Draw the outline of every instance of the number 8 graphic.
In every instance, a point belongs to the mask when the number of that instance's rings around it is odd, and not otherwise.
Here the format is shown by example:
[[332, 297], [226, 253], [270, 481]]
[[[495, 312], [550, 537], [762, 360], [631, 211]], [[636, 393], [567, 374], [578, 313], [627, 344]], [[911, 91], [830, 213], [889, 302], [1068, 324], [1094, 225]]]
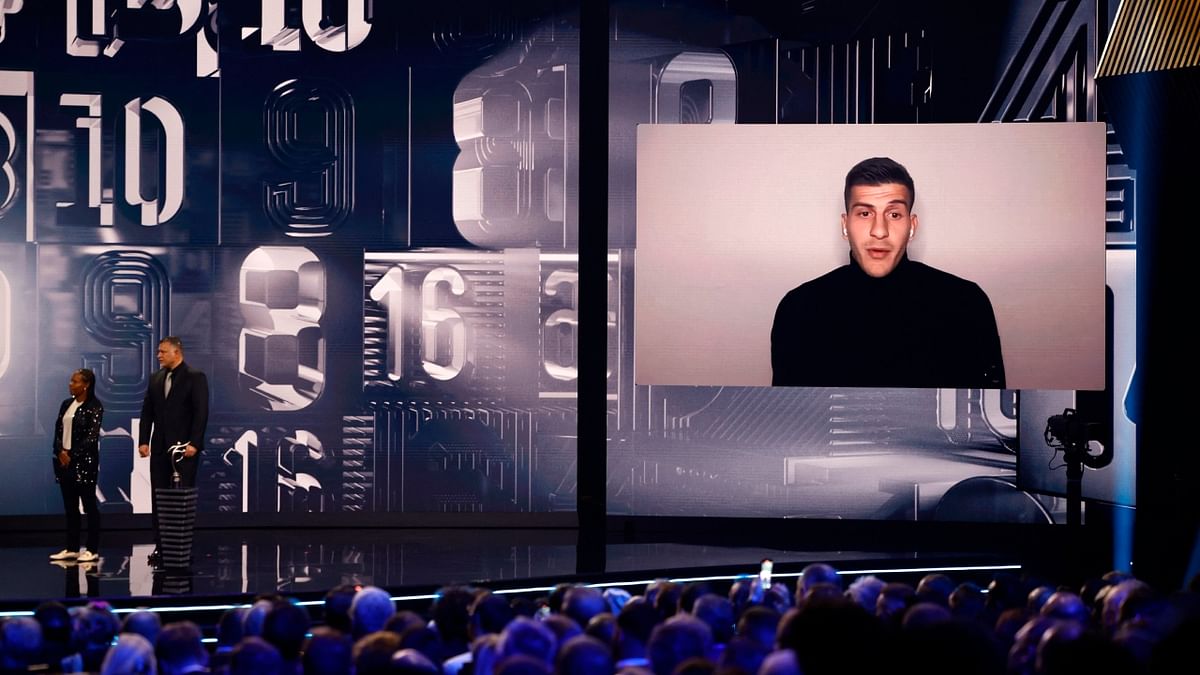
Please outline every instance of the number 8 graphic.
[[326, 283], [324, 266], [310, 250], [300, 247], [260, 247], [249, 254], [241, 267], [239, 278], [239, 299], [245, 326], [239, 335], [238, 352], [240, 381], [254, 394], [261, 397], [263, 408], [276, 411], [293, 411], [305, 408], [320, 396], [324, 388], [326, 343], [319, 323], [326, 305]]

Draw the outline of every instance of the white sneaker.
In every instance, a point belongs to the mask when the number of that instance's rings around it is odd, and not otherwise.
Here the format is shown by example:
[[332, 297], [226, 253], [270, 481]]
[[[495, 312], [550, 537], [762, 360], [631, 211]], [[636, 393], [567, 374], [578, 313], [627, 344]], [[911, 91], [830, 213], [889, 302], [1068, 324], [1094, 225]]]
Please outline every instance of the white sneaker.
[[93, 562], [99, 559], [98, 553], [92, 552], [85, 548], [81, 549], [76, 559], [78, 562], [83, 563]]
[[75, 560], [79, 555], [74, 551], [64, 549], [59, 552], [49, 556], [50, 560]]

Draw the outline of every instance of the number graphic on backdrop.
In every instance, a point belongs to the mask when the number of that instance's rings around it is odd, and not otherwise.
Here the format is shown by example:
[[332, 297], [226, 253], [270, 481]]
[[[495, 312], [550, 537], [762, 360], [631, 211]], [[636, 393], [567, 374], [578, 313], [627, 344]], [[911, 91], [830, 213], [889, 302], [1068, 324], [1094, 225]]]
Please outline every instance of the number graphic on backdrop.
[[[365, 40], [371, 29], [368, 0], [346, 0], [346, 24], [333, 24], [330, 13], [325, 11], [326, 0], [302, 0], [302, 21], [305, 32], [318, 47], [331, 52], [345, 52], [353, 49]], [[284, 26], [288, 0], [262, 0], [262, 22], [261, 45], [270, 45], [274, 51], [299, 51], [301, 47], [297, 28]]]
[[170, 281], [166, 270], [156, 258], [142, 251], [111, 251], [100, 254], [87, 263], [82, 274], [83, 289], [82, 322], [84, 330], [101, 344], [112, 348], [109, 352], [84, 354], [84, 364], [96, 371], [98, 393], [107, 406], [115, 410], [139, 410], [153, 367], [154, 356], [159, 340], [166, 335], [169, 318]]
[[[200, 16], [203, 5], [202, 0], [125, 0], [120, 7], [111, 12], [106, 12], [106, 0], [66, 0], [66, 51], [68, 55], [82, 57], [115, 56], [124, 44], [117, 21], [123, 11], [141, 10], [149, 6], [150, 10], [165, 11], [178, 10], [180, 21], [178, 34], [183, 35], [193, 28]], [[80, 13], [87, 16], [87, 25], [92, 38], [80, 37]], [[109, 16], [112, 20], [111, 29], [105, 27]], [[16, 9], [20, 9], [20, 0]]]
[[[7, 113], [0, 109], [0, 221], [8, 219], [3, 228], [16, 227], [20, 221], [25, 220], [25, 241], [34, 241], [34, 162], [29, 152], [30, 142], [25, 140], [34, 137], [34, 73], [27, 71], [10, 71], [0, 70], [0, 103], [5, 103]], [[10, 97], [20, 100], [16, 104], [8, 103]], [[22, 135], [18, 135], [19, 124], [25, 127]], [[19, 112], [24, 107], [24, 120]], [[24, 209], [20, 198], [24, 196]]]
[[333, 502], [332, 496], [316, 474], [335, 469], [336, 461], [331, 452], [327, 451], [317, 435], [302, 428], [281, 439], [277, 446], [276, 457], [277, 512], [324, 512], [332, 510]]
[[[466, 322], [461, 313], [441, 303], [439, 288], [444, 284], [451, 295], [461, 297], [467, 294], [467, 281], [457, 269], [443, 266], [432, 269], [421, 279], [419, 295], [421, 369], [435, 380], [448, 381], [457, 377], [470, 360]], [[371, 287], [370, 298], [386, 308], [388, 329], [386, 365], [388, 378], [394, 382], [404, 379], [405, 307], [404, 265], [395, 265]]]
[[[131, 206], [141, 206], [141, 225], [146, 226], [160, 225], [174, 217], [182, 204], [184, 189], [184, 127], [182, 117], [172, 104], [159, 97], [151, 97], [143, 103], [140, 98], [132, 99], [125, 107], [125, 199]], [[158, 196], [148, 200], [141, 195], [142, 148], [141, 137], [141, 111], [148, 112], [157, 117], [165, 134], [165, 141], [161, 147], [165, 148], [165, 177]]]
[[565, 69], [560, 63], [541, 68], [509, 68], [505, 72], [466, 76], [455, 93], [453, 131], [460, 150], [452, 173], [452, 216], [460, 235], [480, 247], [528, 246], [558, 248], [567, 246], [577, 235], [567, 224], [568, 196], [567, 179], [563, 169], [567, 155], [565, 104]]
[[264, 103], [265, 136], [268, 153], [287, 171], [287, 179], [266, 182], [264, 189], [264, 208], [269, 219], [291, 237], [317, 237], [331, 235], [346, 219], [354, 206], [354, 103], [348, 92], [332, 83], [307, 82], [293, 79], [278, 84]]
[[404, 347], [404, 312], [404, 267], [399, 264], [389, 269], [372, 287], [369, 293], [369, 298], [385, 307], [387, 319], [387, 342], [385, 367], [388, 379], [394, 382], [403, 379]]
[[6, 36], [6, 14], [14, 14], [20, 11], [23, 7], [23, 0], [9, 0], [0, 4], [0, 43], [3, 42]]
[[3, 136], [4, 146], [4, 151], [0, 153], [0, 173], [3, 177], [4, 185], [0, 194], [0, 218], [7, 212], [13, 203], [20, 187], [18, 179], [12, 165], [13, 158], [18, 148], [17, 135], [11, 121], [6, 115], [0, 112], [0, 132]]
[[[140, 222], [144, 226], [155, 226], [167, 222], [178, 213], [183, 201], [185, 140], [183, 119], [177, 109], [167, 100], [156, 96], [145, 100], [134, 98], [125, 105], [124, 126], [124, 197], [128, 205], [141, 208]], [[62, 107], [86, 107], [87, 114], [76, 119], [75, 127], [87, 130], [87, 209], [99, 209], [99, 225], [111, 227], [114, 223], [112, 191], [102, 186], [102, 97], [98, 94], [63, 93], [59, 100]], [[164, 178], [154, 199], [147, 199], [142, 195], [143, 147], [141, 131], [143, 111], [149, 113], [160, 122], [163, 133], [160, 145], [164, 150], [161, 157]], [[75, 202], [56, 202], [58, 209], [77, 209]]]
[[0, 379], [4, 376], [10, 364], [12, 340], [12, 312], [11, 287], [5, 274], [0, 270]]
[[[120, 47], [120, 41], [115, 41], [107, 45], [108, 40], [98, 40], [83, 38], [79, 36], [79, 28], [80, 0], [66, 0], [66, 53], [71, 56], [94, 57], [99, 56], [102, 52], [110, 56], [114, 55]], [[90, 0], [88, 13], [90, 30], [92, 35], [101, 36], [105, 35], [105, 0]]]
[[[543, 343], [547, 346], [544, 350], [547, 354], [543, 361], [543, 366], [548, 374], [558, 380], [568, 381], [578, 378], [577, 359], [575, 353], [577, 343], [578, 272], [574, 270], [555, 270], [548, 275], [544, 284], [544, 295], [555, 297], [561, 292], [569, 293], [571, 298], [570, 307], [553, 311], [544, 322]], [[561, 363], [551, 359], [549, 355], [551, 343], [558, 347], [555, 353], [570, 357], [570, 363]]]
[[326, 306], [326, 281], [324, 265], [309, 249], [301, 247], [260, 247], [249, 254], [241, 267], [239, 278], [239, 301], [245, 325], [239, 336], [238, 356], [241, 379], [261, 399], [264, 410], [293, 411], [305, 408], [321, 395], [325, 384], [325, 340], [319, 323]]
[[421, 283], [421, 315], [422, 367], [432, 378], [442, 381], [448, 381], [458, 376], [467, 362], [467, 345], [465, 321], [459, 312], [439, 304], [438, 287], [445, 282], [453, 296], [463, 296], [466, 292], [466, 281], [458, 271], [449, 267], [439, 267], [429, 272]]
[[[87, 208], [99, 209], [99, 225], [104, 226], [113, 226], [113, 208], [110, 191], [106, 195], [102, 189], [102, 166], [101, 107], [102, 99], [99, 94], [81, 94], [63, 93], [60, 98], [60, 107], [87, 107], [87, 114], [76, 119], [75, 127], [87, 130]], [[63, 209], [75, 207], [75, 202], [56, 202], [56, 208]]]

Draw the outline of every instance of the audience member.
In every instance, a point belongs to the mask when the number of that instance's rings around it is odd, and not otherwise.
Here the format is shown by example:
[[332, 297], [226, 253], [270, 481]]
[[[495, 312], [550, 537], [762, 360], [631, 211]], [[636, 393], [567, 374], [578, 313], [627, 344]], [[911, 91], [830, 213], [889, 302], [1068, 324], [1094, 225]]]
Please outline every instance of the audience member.
[[382, 630], [388, 621], [395, 613], [395, 607], [387, 592], [374, 586], [366, 586], [357, 591], [350, 606], [350, 613], [352, 628], [351, 634], [357, 640], [369, 634]]
[[115, 645], [110, 648], [105, 656], [99, 671], [101, 675], [157, 675], [157, 664], [153, 645], [144, 637], [140, 634], [135, 632], [123, 632], [118, 637]]
[[391, 659], [393, 654], [400, 649], [400, 636], [388, 631], [379, 630], [365, 635], [354, 643], [351, 653], [355, 675], [388, 675], [391, 670]]
[[195, 624], [189, 621], [166, 624], [160, 632], [155, 648], [159, 672], [165, 675], [183, 675], [189, 673], [204, 672], [208, 663], [208, 654], [203, 645], [201, 631]]
[[319, 627], [314, 629], [303, 650], [302, 664], [305, 675], [337, 675], [350, 672], [352, 661], [351, 655], [353, 646], [349, 635], [331, 627]]

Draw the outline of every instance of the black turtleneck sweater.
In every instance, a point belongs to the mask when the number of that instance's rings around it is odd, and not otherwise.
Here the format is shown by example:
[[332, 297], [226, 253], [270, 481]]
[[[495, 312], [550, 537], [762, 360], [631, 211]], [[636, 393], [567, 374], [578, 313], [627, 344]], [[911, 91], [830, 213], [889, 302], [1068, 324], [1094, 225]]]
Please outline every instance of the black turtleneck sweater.
[[854, 261], [789, 291], [778, 306], [771, 335], [773, 385], [794, 386], [1005, 388], [1005, 376], [996, 322], [989, 299], [979, 285], [904, 257], [888, 277], [871, 278]]

